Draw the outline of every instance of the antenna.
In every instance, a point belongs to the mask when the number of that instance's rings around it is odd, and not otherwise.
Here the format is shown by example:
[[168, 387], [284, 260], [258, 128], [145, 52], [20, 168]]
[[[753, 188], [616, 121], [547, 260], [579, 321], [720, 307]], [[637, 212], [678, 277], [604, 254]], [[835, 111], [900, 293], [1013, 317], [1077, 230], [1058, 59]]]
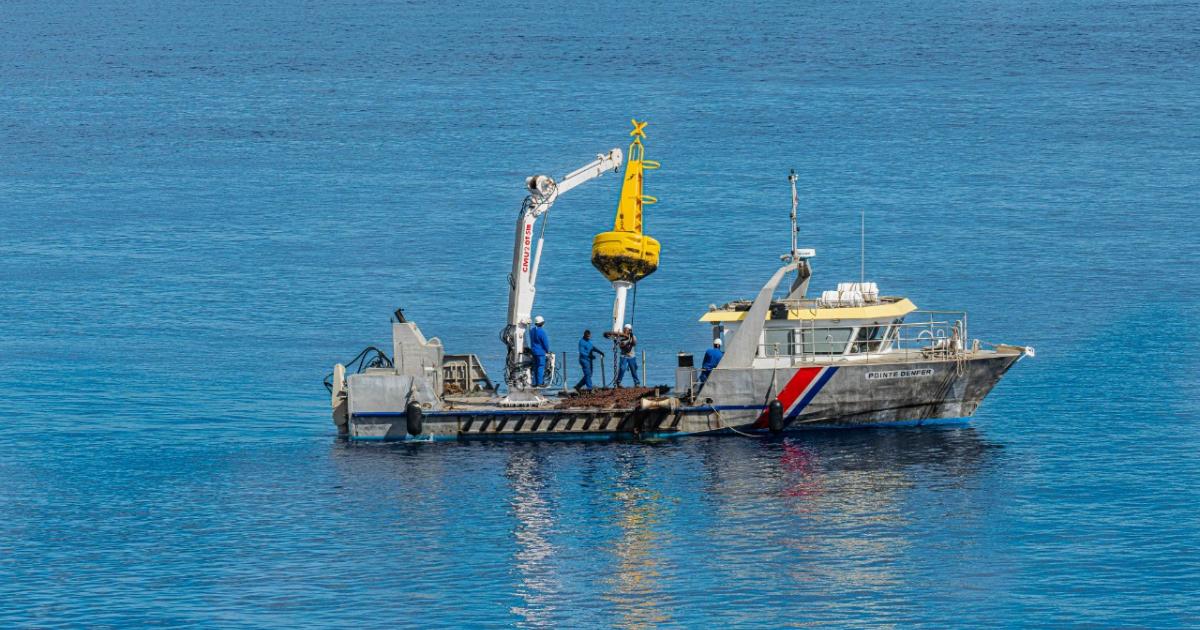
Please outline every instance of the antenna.
[[860, 283], [865, 283], [865, 208], [861, 210], [860, 233]]
[[796, 183], [798, 179], [794, 169], [790, 169], [790, 173], [788, 177], [791, 188], [791, 211], [790, 215], [791, 225], [791, 247], [790, 252], [792, 260], [795, 261], [798, 257], [798, 226], [797, 219], [798, 197]]

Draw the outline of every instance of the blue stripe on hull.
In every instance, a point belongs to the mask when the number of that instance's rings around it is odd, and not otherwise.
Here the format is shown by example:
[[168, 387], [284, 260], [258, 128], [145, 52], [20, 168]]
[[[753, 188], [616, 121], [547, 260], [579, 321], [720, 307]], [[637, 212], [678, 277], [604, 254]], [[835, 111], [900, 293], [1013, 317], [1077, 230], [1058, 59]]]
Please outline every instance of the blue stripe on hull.
[[[425, 435], [417, 437], [391, 438], [380, 436], [349, 436], [350, 440], [360, 442], [438, 442], [471, 441], [631, 441], [639, 439], [635, 434], [625, 432], [615, 433], [540, 434], [469, 434], [461, 436], [454, 434]], [[965, 418], [940, 418], [857, 424], [816, 423], [788, 426], [783, 433], [826, 430], [845, 430], [967, 425], [971, 419]], [[686, 437], [701, 437], [734, 436], [736, 432], [727, 427], [703, 433], [660, 432], [643, 434], [640, 439], [674, 439]], [[752, 429], [748, 427], [737, 430], [741, 432], [769, 436], [769, 429]]]
[[[909, 428], [939, 426], [959, 426], [969, 424], [972, 419], [965, 417], [963, 418], [939, 418], [881, 422], [857, 424], [841, 424], [834, 422], [817, 422], [786, 426], [783, 431], [784, 434], [812, 431], [821, 431], [832, 430], [843, 431], [865, 429], [900, 428]], [[769, 429], [755, 429], [746, 427], [736, 429], [742, 433], [748, 433], [760, 435], [770, 435]], [[733, 435], [734, 431], [724, 428], [707, 433], [690, 435]]]
[[788, 416], [787, 420], [794, 420], [822, 389], [838, 369], [838, 367], [826, 367], [823, 373], [819, 376], [816, 382], [809, 390]]
[[468, 434], [460, 435], [454, 434], [424, 435], [416, 437], [390, 438], [383, 436], [350, 436], [351, 441], [374, 442], [437, 442], [460, 441], [588, 441], [592, 442], [605, 441], [626, 441], [654, 439], [667, 439], [684, 435], [677, 432], [643, 434], [640, 438], [633, 433], [621, 432], [611, 433], [565, 433], [557, 434], [551, 433], [529, 434], [502, 433], [496, 434]]

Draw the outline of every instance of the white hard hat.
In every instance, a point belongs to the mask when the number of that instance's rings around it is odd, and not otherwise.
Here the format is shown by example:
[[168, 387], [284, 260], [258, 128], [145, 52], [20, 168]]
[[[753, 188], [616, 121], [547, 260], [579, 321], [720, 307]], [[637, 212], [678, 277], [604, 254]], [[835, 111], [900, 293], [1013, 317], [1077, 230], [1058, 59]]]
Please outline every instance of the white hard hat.
[[627, 323], [627, 324], [624, 325], [624, 329], [626, 330], [630, 330], [632, 329], [632, 325]]
[[537, 324], [543, 324], [545, 320], [542, 316], [539, 315], [534, 318], [534, 323]]
[[720, 338], [716, 338], [713, 342], [715, 346], [720, 346], [722, 345], [722, 341]]

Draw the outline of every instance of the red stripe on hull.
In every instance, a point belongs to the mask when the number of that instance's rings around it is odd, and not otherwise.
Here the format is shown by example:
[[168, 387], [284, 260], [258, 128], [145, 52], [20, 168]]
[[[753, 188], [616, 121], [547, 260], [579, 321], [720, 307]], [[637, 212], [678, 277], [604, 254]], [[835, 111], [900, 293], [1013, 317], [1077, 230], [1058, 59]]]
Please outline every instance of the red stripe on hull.
[[[785, 416], [807, 388], [815, 379], [823, 368], [817, 367], [800, 368], [779, 393], [778, 398], [783, 406]], [[769, 406], [761, 412], [754, 425], [755, 428], [763, 428], [767, 426], [768, 421], [767, 417]]]

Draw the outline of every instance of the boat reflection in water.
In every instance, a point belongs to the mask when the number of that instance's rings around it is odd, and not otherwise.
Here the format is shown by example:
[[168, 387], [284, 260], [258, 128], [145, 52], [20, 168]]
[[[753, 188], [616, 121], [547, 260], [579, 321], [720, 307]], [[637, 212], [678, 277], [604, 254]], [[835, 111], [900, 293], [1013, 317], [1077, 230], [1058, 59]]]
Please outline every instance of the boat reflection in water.
[[993, 498], [979, 490], [979, 477], [999, 453], [999, 447], [982, 439], [976, 430], [968, 428], [920, 430], [830, 431], [768, 444], [736, 443], [732, 452], [713, 443], [705, 454], [705, 468], [710, 474], [704, 493], [729, 499], [718, 502], [726, 510], [731, 505], [755, 515], [738, 519], [737, 513], [721, 517], [738, 522], [741, 534], [782, 558], [774, 575], [740, 559], [745, 547], [732, 543], [715, 545], [718, 560], [746, 568], [735, 582], [752, 584], [767, 580], [783, 581], [795, 595], [821, 595], [905, 587], [912, 556], [920, 556], [937, 538], [930, 531], [951, 528], [975, 529], [985, 526]]
[[983, 540], [972, 550], [947, 549], [945, 531], [955, 540], [973, 540], [972, 532], [986, 527], [1002, 503], [981, 479], [1004, 452], [967, 427], [817, 432], [780, 440], [716, 438], [657, 443], [516, 443], [371, 445], [339, 441], [333, 457], [348, 504], [348, 518], [364, 521], [347, 526], [377, 531], [374, 544], [417, 552], [391, 556], [391, 572], [399, 569], [412, 584], [459, 583], [483, 619], [506, 613], [523, 625], [611, 625], [638, 627], [716, 619], [731, 623], [760, 621], [778, 598], [807, 598], [817, 619], [823, 604], [831, 615], [849, 600], [864, 608], [874, 605], [863, 593], [886, 591], [909, 593], [919, 568], [936, 562], [940, 573], [977, 585], [1000, 577], [979, 576], [970, 566], [1001, 567], [1008, 561]]
[[617, 459], [617, 473], [611, 492], [616, 506], [611, 516], [620, 532], [612, 547], [616, 559], [615, 572], [609, 580], [605, 599], [615, 607], [619, 615], [618, 627], [639, 628], [655, 626], [671, 622], [670, 609], [665, 600], [664, 583], [660, 569], [662, 545], [669, 536], [664, 527], [664, 513], [673, 507], [660, 490], [654, 489], [654, 479], [647, 474], [646, 457], [653, 457], [653, 452], [620, 454]]
[[555, 566], [556, 547], [549, 541], [554, 532], [554, 511], [547, 498], [546, 482], [541, 473], [541, 462], [536, 452], [524, 451], [513, 453], [505, 472], [513, 492], [509, 501], [511, 512], [516, 521], [513, 534], [518, 545], [513, 559], [516, 572], [521, 577], [515, 593], [523, 600], [523, 605], [513, 607], [512, 612], [532, 625], [544, 625], [553, 621], [556, 607], [561, 600], [562, 583]]

